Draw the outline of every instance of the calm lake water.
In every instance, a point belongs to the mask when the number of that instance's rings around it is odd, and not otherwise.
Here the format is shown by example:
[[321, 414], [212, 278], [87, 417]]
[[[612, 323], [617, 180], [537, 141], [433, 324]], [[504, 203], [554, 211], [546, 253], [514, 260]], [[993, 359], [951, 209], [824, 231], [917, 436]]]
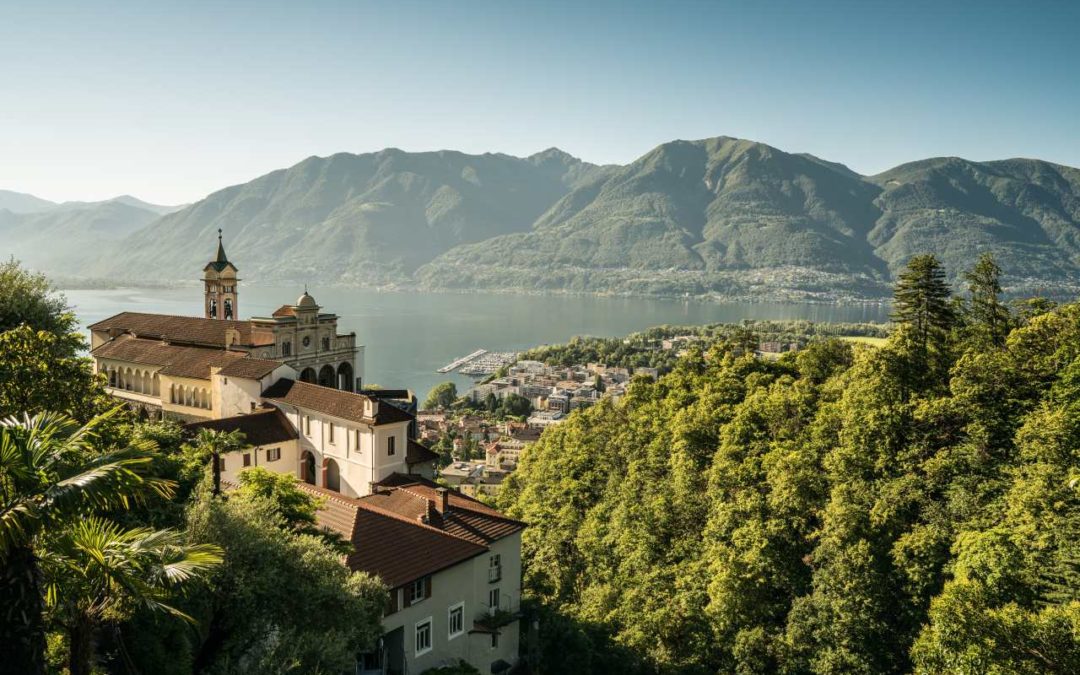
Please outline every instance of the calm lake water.
[[[365, 383], [391, 388], [410, 388], [423, 400], [431, 386], [448, 379], [456, 380], [460, 389], [471, 384], [468, 377], [434, 372], [454, 359], [481, 348], [497, 351], [515, 351], [539, 345], [565, 342], [577, 334], [606, 337], [621, 336], [661, 324], [691, 325], [757, 319], [856, 322], [887, 321], [888, 307], [876, 305], [827, 305], [775, 303], [722, 304], [691, 301], [573, 296], [534, 296], [476, 293], [462, 294], [310, 287], [310, 291], [325, 311], [339, 315], [339, 332], [356, 331], [359, 343], [366, 346]], [[121, 311], [131, 311], [200, 316], [202, 312], [201, 287], [168, 289], [69, 290], [64, 292], [84, 327]], [[292, 304], [304, 289], [288, 287], [242, 287], [240, 295], [239, 316], [267, 316], [282, 304]]]

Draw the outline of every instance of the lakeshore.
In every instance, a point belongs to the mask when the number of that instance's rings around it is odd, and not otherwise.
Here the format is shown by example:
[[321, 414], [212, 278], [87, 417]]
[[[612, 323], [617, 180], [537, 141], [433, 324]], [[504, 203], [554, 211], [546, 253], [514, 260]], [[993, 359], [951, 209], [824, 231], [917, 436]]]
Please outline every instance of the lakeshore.
[[[542, 295], [392, 291], [312, 286], [310, 290], [320, 303], [339, 314], [341, 331], [357, 333], [357, 343], [366, 346], [365, 383], [411, 388], [422, 401], [433, 385], [450, 379], [464, 392], [475, 379], [459, 373], [438, 374], [436, 370], [481, 347], [494, 351], [523, 351], [540, 345], [564, 343], [578, 334], [605, 337], [623, 336], [657, 325], [699, 325], [719, 322], [736, 323], [745, 319], [804, 320], [819, 322], [887, 322], [889, 307], [883, 304], [833, 305], [814, 303], [727, 303], [579, 295]], [[201, 293], [194, 287], [64, 290], [83, 327], [124, 310], [192, 316], [203, 314]], [[245, 286], [237, 311], [240, 316], [271, 314], [283, 297], [295, 297], [304, 290], [302, 286]]]

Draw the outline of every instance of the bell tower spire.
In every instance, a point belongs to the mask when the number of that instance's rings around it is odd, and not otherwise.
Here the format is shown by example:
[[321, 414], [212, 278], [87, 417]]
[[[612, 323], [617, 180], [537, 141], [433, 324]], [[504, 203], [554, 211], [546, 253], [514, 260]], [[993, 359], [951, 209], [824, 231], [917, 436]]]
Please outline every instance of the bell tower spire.
[[219, 227], [218, 232], [218, 245], [216, 257], [204, 267], [204, 299], [205, 317], [211, 319], [236, 319], [238, 315], [238, 287], [237, 268], [228, 260], [223, 246], [222, 231]]

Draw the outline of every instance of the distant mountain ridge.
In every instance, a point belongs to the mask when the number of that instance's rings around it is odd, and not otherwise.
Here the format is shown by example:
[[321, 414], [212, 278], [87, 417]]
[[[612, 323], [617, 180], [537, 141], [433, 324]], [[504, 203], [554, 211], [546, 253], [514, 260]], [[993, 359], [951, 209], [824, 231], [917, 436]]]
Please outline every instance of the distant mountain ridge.
[[1014, 292], [1074, 293], [1080, 289], [1080, 170], [1028, 158], [977, 163], [957, 158], [936, 158], [905, 164], [875, 176], [862, 176], [838, 163], [745, 140], [721, 137], [662, 144], [626, 166], [595, 166], [554, 148], [523, 158], [500, 154], [469, 155], [452, 151], [412, 153], [397, 150], [316, 157], [220, 191], [121, 236], [122, 256], [85, 254], [70, 266], [83, 275], [136, 281], [186, 279], [205, 262], [218, 227], [225, 231], [227, 248], [248, 281], [417, 286], [427, 288], [552, 290], [660, 295], [836, 299], [883, 297], [896, 273], [916, 252], [939, 254], [955, 280], [985, 250], [995, 251]]

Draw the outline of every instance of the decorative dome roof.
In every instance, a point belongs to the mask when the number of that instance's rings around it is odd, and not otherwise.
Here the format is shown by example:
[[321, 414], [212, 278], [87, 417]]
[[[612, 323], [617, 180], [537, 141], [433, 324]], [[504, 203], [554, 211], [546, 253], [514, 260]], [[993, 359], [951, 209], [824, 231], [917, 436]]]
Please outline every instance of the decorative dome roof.
[[314, 298], [306, 291], [297, 299], [296, 306], [301, 307], [317, 307], [317, 304]]

